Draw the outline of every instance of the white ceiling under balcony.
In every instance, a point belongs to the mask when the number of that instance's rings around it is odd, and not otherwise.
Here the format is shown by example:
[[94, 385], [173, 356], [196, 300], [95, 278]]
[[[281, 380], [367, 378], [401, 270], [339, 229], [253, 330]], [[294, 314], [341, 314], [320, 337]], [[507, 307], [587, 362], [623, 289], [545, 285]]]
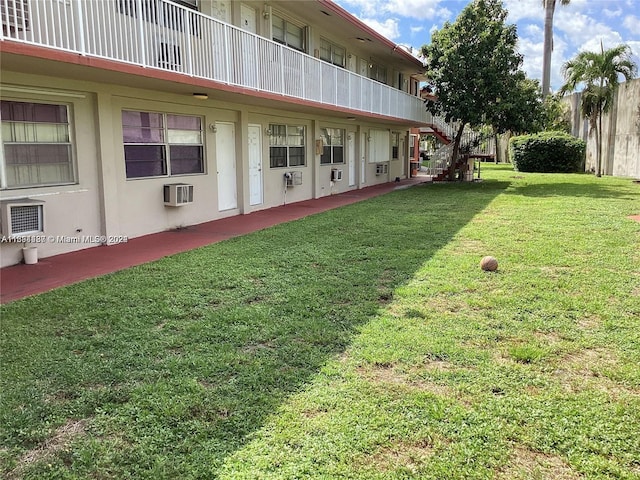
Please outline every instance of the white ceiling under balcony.
[[424, 71], [421, 61], [390, 40], [382, 36], [350, 15], [335, 3], [326, 1], [306, 1], [294, 0], [288, 1], [273, 2], [273, 9], [285, 11], [291, 15], [303, 20], [330, 36], [332, 40], [340, 43], [350, 50], [363, 53], [371, 58], [408, 75], [421, 76]]

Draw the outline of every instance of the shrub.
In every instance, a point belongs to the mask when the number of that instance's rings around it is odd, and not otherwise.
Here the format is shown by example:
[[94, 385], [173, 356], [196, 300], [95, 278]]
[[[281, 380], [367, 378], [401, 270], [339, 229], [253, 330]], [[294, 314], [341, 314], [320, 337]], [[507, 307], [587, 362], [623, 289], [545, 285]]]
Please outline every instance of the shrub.
[[510, 155], [515, 169], [523, 172], [568, 173], [581, 171], [586, 149], [586, 143], [582, 140], [562, 132], [552, 131], [514, 137], [510, 138]]

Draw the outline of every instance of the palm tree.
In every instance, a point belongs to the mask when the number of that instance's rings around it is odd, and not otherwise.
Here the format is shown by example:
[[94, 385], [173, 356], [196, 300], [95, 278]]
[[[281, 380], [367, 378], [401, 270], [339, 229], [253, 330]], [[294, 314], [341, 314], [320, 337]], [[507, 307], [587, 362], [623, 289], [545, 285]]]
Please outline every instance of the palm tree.
[[581, 102], [581, 112], [589, 120], [592, 131], [596, 136], [596, 176], [601, 177], [602, 151], [602, 116], [611, 109], [619, 83], [619, 77], [624, 76], [627, 81], [635, 77], [637, 66], [631, 59], [631, 48], [627, 45], [619, 45], [605, 51], [601, 42], [601, 52], [581, 52], [573, 59], [563, 64], [563, 72], [566, 82], [559, 91], [564, 94], [574, 91], [579, 84], [584, 84]]
[[[543, 68], [542, 89], [543, 97], [546, 97], [550, 92], [550, 80], [551, 58], [553, 47], [553, 18], [556, 4], [556, 0], [542, 0], [542, 3], [545, 10], [543, 60]], [[571, 0], [560, 0], [560, 5], [568, 5]]]

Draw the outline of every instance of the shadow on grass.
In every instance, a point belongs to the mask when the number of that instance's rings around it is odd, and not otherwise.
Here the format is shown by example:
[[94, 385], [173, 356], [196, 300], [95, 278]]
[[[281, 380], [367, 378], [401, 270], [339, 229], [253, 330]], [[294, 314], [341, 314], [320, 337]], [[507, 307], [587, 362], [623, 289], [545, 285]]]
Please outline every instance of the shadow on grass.
[[604, 198], [621, 198], [628, 197], [629, 191], [622, 191], [610, 185], [600, 185], [589, 180], [593, 177], [586, 177], [584, 183], [564, 182], [551, 183], [547, 184], [523, 185], [515, 185], [505, 193], [514, 195], [518, 195], [534, 197], [547, 197], [556, 196], [579, 197]]
[[[3, 422], [4, 473], [25, 469], [44, 478], [73, 472], [80, 476], [179, 478], [212, 478], [227, 456], [243, 446], [290, 394], [302, 390], [329, 358], [345, 350], [356, 331], [392, 299], [395, 289], [404, 283], [486, 205], [509, 186], [509, 182], [487, 181], [478, 184], [434, 185], [415, 187], [123, 271], [3, 306], [2, 353]], [[88, 425], [68, 449], [57, 449], [44, 461], [23, 465], [25, 456], [50, 442], [61, 426], [83, 417]]]

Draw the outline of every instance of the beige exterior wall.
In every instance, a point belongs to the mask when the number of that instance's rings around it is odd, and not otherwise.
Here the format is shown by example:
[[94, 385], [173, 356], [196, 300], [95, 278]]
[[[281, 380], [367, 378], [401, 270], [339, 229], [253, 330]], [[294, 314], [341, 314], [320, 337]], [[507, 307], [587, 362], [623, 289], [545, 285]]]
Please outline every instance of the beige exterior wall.
[[[120, 237], [132, 238], [309, 199], [335, 194], [391, 181], [397, 176], [406, 177], [406, 141], [408, 129], [348, 120], [342, 115], [292, 112], [280, 109], [221, 102], [213, 99], [199, 101], [191, 96], [106, 84], [2, 71], [2, 99], [22, 101], [63, 103], [69, 105], [78, 182], [72, 185], [1, 190], [0, 200], [30, 198], [44, 201], [44, 236], [50, 240], [37, 244], [40, 258], [95, 246], [102, 242], [78, 241], [82, 238], [107, 236], [107, 243], [116, 243]], [[126, 179], [121, 113], [125, 109], [202, 116], [204, 128], [205, 174], [133, 179]], [[270, 169], [268, 127], [271, 122], [305, 126], [306, 166]], [[218, 204], [218, 163], [214, 125], [233, 124], [235, 131], [235, 160], [238, 207], [221, 211]], [[250, 205], [249, 199], [247, 130], [249, 125], [261, 125], [263, 204]], [[345, 164], [321, 165], [316, 145], [323, 127], [340, 128], [345, 130]], [[163, 186], [168, 183], [186, 183], [194, 185], [194, 203], [179, 207], [166, 207], [163, 201]], [[22, 261], [22, 244], [2, 243], [0, 247], [0, 266], [8, 266]], [[399, 132], [402, 143], [400, 160], [391, 160], [391, 131]], [[302, 171], [302, 185], [286, 188], [283, 175], [285, 171]], [[350, 182], [347, 143], [349, 135], [353, 144], [353, 176]], [[372, 137], [389, 138], [382, 152], [379, 144], [374, 157]], [[342, 169], [342, 181], [331, 181], [331, 168]], [[384, 174], [376, 174], [376, 162], [386, 164], [388, 169]]]
[[[602, 158], [603, 173], [607, 175], [636, 178], [640, 178], [640, 78], [621, 84], [616, 96], [613, 109], [603, 117]], [[591, 134], [588, 119], [581, 116], [580, 111], [581, 94], [577, 93], [568, 97], [567, 101], [571, 108], [572, 134], [587, 142], [586, 163], [586, 171], [595, 170], [596, 162], [596, 142], [595, 135]]]
[[[56, 87], [62, 87], [67, 82], [53, 81], [39, 84], [40, 89], [33, 89], [26, 87], [27, 82], [20, 78], [17, 85], [2, 84], [2, 99], [62, 104], [68, 105], [71, 118], [71, 133], [76, 163], [75, 167], [78, 183], [70, 185], [12, 189], [0, 191], [0, 200], [15, 200], [30, 198], [44, 202], [45, 215], [44, 224], [46, 235], [55, 239], [51, 241], [40, 237], [34, 240], [41, 243], [25, 246], [37, 246], [43, 256], [55, 255], [85, 248], [96, 244], [73, 243], [77, 237], [83, 236], [92, 237], [101, 235], [101, 211], [98, 164], [96, 160], [98, 153], [96, 146], [95, 95], [91, 92], [80, 89], [71, 89], [57, 90]], [[1, 243], [0, 248], [0, 266], [11, 265], [22, 261], [22, 243]], [[17, 78], [7, 72], [3, 72], [2, 77], [4, 83]]]
[[[163, 68], [177, 74], [189, 73], [224, 83], [226, 80], [197, 69], [192, 72], [183, 68], [191, 53], [217, 62], [243, 60], [229, 68], [238, 75], [253, 71], [256, 58], [241, 53], [256, 39], [242, 33], [229, 54], [229, 44], [206, 35], [183, 35], [180, 28], [149, 24], [139, 46], [129, 45], [140, 19], [107, 0], [93, 2], [35, 2], [30, 12], [31, 29], [19, 32], [14, 39], [74, 52], [91, 52], [77, 64], [60, 58], [59, 51], [50, 58], [9, 53], [12, 64], [3, 63], [0, 98], [25, 102], [66, 104], [69, 109], [76, 183], [59, 186], [0, 189], [0, 202], [30, 198], [44, 202], [44, 233], [37, 245], [40, 258], [287, 204], [342, 193], [409, 176], [409, 129], [413, 112], [402, 106], [396, 113], [392, 108], [376, 110], [389, 89], [377, 89], [378, 82], [355, 83], [338, 97], [339, 79], [335, 83], [336, 102], [326, 109], [308, 102], [320, 102], [315, 96], [282, 102], [272, 96], [243, 98], [241, 93], [214, 86], [194, 86], [160, 75], [158, 78], [90, 65], [91, 55], [130, 65]], [[305, 28], [307, 53], [318, 58], [322, 38], [345, 48], [345, 69], [368, 78], [372, 64], [385, 65], [388, 84], [408, 92], [418, 66], [390, 44], [344, 17], [345, 12], [333, 11], [329, 14], [313, 2], [263, 2], [263, 1], [201, 0], [200, 12], [270, 39], [274, 14]], [[122, 110], [148, 111], [167, 114], [188, 114], [202, 117], [205, 172], [200, 174], [127, 179], [122, 135]], [[269, 124], [285, 124], [305, 127], [305, 166], [270, 168]], [[344, 164], [320, 164], [323, 127], [344, 130]], [[260, 129], [262, 203], [251, 204], [250, 134]], [[194, 186], [194, 203], [172, 208], [163, 204], [163, 188], [166, 183], [186, 183]], [[0, 244], [0, 267], [22, 262], [22, 244], [12, 242]], [[156, 64], [161, 57], [158, 38], [180, 49], [176, 68]], [[238, 204], [234, 208], [220, 208], [219, 193], [228, 187], [234, 187]], [[62, 23], [84, 17], [92, 25], [91, 35], [81, 37], [73, 24]], [[220, 180], [221, 165], [230, 165], [236, 170], [232, 186]], [[47, 36], [38, 20], [54, 18], [60, 32]], [[287, 188], [284, 177], [285, 171], [302, 173], [302, 184]], [[392, 159], [391, 135], [399, 136], [398, 159]], [[234, 151], [233, 158], [218, 158], [219, 145]], [[233, 127], [232, 149], [220, 136]], [[193, 98], [192, 93], [208, 91], [209, 98], [204, 101]], [[385, 121], [381, 115], [401, 115], [408, 120]], [[372, 98], [371, 105], [349, 103], [353, 99]], [[342, 180], [334, 181], [331, 170], [342, 170]], [[59, 33], [69, 28], [77, 34], [69, 39]], [[280, 64], [261, 65], [261, 69], [280, 69]], [[250, 81], [241, 88], [257, 88]], [[336, 80], [345, 70], [335, 69]], [[118, 26], [118, 35], [109, 26]]]

